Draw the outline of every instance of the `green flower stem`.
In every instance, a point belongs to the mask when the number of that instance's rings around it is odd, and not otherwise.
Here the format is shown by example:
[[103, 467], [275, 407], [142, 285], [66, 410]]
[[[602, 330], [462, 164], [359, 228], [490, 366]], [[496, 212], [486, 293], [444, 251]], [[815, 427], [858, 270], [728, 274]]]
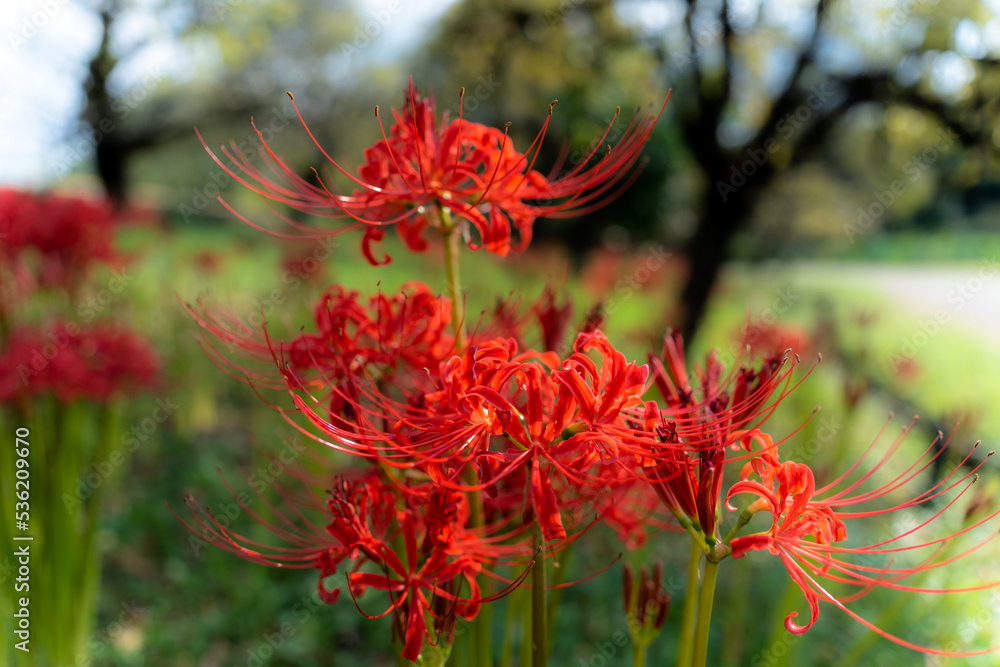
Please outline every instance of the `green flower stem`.
[[697, 624], [695, 630], [694, 651], [690, 667], [704, 667], [706, 663], [714, 594], [718, 571], [718, 562], [706, 558], [704, 574], [699, 601]]
[[727, 603], [724, 608], [724, 624], [727, 629], [725, 641], [722, 645], [722, 654], [719, 664], [726, 665], [741, 665], [746, 641], [748, 602], [751, 598], [749, 594], [750, 578], [745, 576], [734, 577], [732, 582], [726, 587]]
[[507, 598], [505, 619], [503, 627], [503, 642], [501, 646], [501, 654], [500, 663], [501, 667], [511, 667], [513, 655], [514, 635], [514, 628], [520, 603], [519, 595], [522, 589], [516, 589]]
[[[492, 608], [488, 602], [481, 606], [479, 613], [472, 626], [471, 630], [474, 634], [475, 662], [477, 666], [492, 667], [493, 662], [492, 645]], [[480, 595], [486, 597], [493, 593], [490, 577], [484, 577], [480, 589]], [[481, 498], [478, 492], [474, 494], [476, 498]], [[482, 514], [480, 501], [480, 515]]]
[[736, 537], [740, 530], [748, 524], [756, 511], [753, 504], [742, 511], [737, 521], [723, 540], [723, 544], [730, 545], [733, 538]]
[[692, 643], [697, 605], [697, 599], [700, 559], [704, 552], [697, 541], [692, 542], [682, 614], [679, 649], [676, 660], [676, 667], [689, 667], [691, 663]]
[[532, 625], [533, 621], [531, 612], [532, 600], [533, 597], [532, 592], [528, 587], [518, 588], [516, 592], [522, 593], [521, 603], [522, 625], [520, 659], [520, 664], [525, 666], [530, 664], [532, 653]]
[[544, 539], [541, 528], [536, 519], [534, 530], [534, 538], [536, 550], [536, 560], [532, 568], [532, 588], [531, 592], [532, 608], [532, 667], [547, 667], [547, 618], [545, 548]]
[[646, 662], [647, 646], [644, 644], [634, 644], [633, 653], [633, 667], [646, 667]]
[[[81, 604], [77, 605], [78, 622], [75, 652], [86, 655], [86, 638], [90, 636], [96, 612], [100, 587], [101, 561], [99, 545], [95, 541], [95, 534], [100, 521], [104, 493], [107, 483], [95, 487], [85, 507], [83, 533], [80, 547], [81, 551], [81, 570], [78, 575], [78, 581], [82, 582]], [[101, 462], [108, 461], [114, 444], [122, 431], [120, 406], [114, 404], [99, 405], [99, 429], [96, 435], [96, 441], [92, 456], [94, 460]], [[64, 492], [71, 494], [76, 490], [72, 486]], [[77, 467], [77, 475], [85, 467]]]
[[464, 323], [463, 302], [461, 294], [459, 255], [460, 247], [460, 230], [452, 221], [450, 212], [443, 207], [439, 207], [439, 213], [444, 244], [446, 281], [447, 289], [452, 302], [452, 325], [456, 338], [456, 349], [464, 349]]

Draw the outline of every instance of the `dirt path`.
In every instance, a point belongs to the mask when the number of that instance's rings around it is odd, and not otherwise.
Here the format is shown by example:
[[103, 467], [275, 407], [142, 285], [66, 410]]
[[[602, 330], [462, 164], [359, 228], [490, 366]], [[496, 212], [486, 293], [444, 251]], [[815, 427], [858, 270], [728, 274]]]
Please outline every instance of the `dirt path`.
[[842, 287], [857, 288], [870, 288], [882, 294], [921, 320], [933, 319], [957, 324], [982, 336], [991, 343], [1000, 343], [1000, 262], [984, 261], [965, 266], [931, 267], [924, 266], [857, 264], [807, 264], [795, 265], [796, 281], [803, 286], [818, 287], [835, 284]]

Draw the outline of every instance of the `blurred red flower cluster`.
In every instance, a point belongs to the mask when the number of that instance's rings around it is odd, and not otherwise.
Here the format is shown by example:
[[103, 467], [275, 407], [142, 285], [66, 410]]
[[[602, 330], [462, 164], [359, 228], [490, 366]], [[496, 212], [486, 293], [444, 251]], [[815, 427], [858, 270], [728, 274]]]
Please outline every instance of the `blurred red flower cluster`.
[[[0, 402], [22, 401], [36, 395], [52, 393], [64, 403], [83, 398], [103, 402], [133, 390], [154, 386], [159, 373], [159, 359], [148, 343], [127, 327], [108, 322], [83, 325], [51, 313], [41, 320], [27, 308], [26, 296], [43, 297], [45, 292], [69, 298], [70, 305], [87, 290], [95, 266], [120, 266], [126, 260], [115, 245], [115, 230], [127, 216], [105, 201], [0, 188], [0, 255], [4, 261], [0, 273]], [[53, 299], [56, 305], [66, 304], [66, 298]]]

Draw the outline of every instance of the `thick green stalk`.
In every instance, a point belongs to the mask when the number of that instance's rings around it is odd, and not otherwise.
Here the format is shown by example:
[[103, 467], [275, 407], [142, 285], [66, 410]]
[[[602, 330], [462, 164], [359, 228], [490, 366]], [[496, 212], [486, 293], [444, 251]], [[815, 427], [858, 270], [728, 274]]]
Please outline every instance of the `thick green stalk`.
[[747, 614], [749, 607], [748, 602], [751, 598], [749, 594], [750, 579], [744, 576], [734, 577], [732, 583], [726, 587], [726, 599], [727, 603], [724, 608], [724, 624], [727, 629], [726, 640], [722, 645], [722, 655], [719, 663], [723, 665], [738, 665], [742, 663], [747, 627]]
[[516, 589], [506, 598], [506, 608], [505, 619], [503, 629], [503, 642], [501, 645], [501, 652], [500, 663], [501, 667], [511, 667], [513, 655], [514, 637], [514, 627], [517, 616], [517, 611], [520, 604], [520, 594], [523, 589]]
[[[471, 630], [475, 635], [474, 643], [476, 650], [476, 666], [491, 667], [493, 663], [492, 642], [492, 608], [488, 602], [480, 608], [479, 613], [472, 626]], [[493, 593], [491, 581], [488, 577], [482, 580], [480, 594], [485, 597]]]
[[714, 594], [718, 571], [718, 562], [706, 559], [704, 574], [699, 601], [697, 624], [695, 630], [694, 651], [690, 667], [704, 667], [706, 663]]
[[[81, 570], [78, 575], [81, 589], [80, 603], [76, 605], [78, 622], [76, 639], [79, 645], [75, 649], [78, 654], [87, 655], [86, 639], [91, 633], [97, 610], [98, 597], [100, 588], [101, 562], [99, 545], [95, 544], [95, 534], [100, 521], [104, 493], [109, 480], [93, 490], [88, 502], [82, 507], [84, 524], [82, 539], [80, 545]], [[99, 407], [99, 430], [96, 435], [97, 439], [92, 455], [94, 461], [107, 462], [113, 449], [113, 444], [121, 432], [121, 412], [118, 405], [106, 404]], [[76, 489], [71, 489], [64, 491], [72, 495]]]
[[646, 667], [646, 660], [647, 646], [644, 644], [634, 644], [633, 653], [633, 667]]
[[541, 528], [536, 519], [534, 530], [536, 554], [536, 560], [532, 568], [532, 667], [545, 667], [547, 663], [547, 618], [546, 587], [545, 546]]
[[692, 643], [694, 631], [695, 617], [697, 610], [697, 597], [700, 561], [703, 551], [698, 542], [692, 541], [681, 622], [679, 647], [676, 659], [676, 667], [689, 667], [691, 663]]
[[461, 350], [464, 346], [464, 323], [463, 302], [461, 291], [459, 259], [460, 249], [460, 229], [452, 223], [451, 216], [447, 209], [441, 208], [440, 212], [442, 233], [444, 244], [446, 280], [447, 289], [452, 302], [452, 325], [456, 338], [456, 348]]
[[532, 598], [532, 591], [526, 587], [524, 588], [518, 588], [516, 592], [523, 592], [523, 596], [521, 600], [522, 614], [522, 627], [520, 655], [521, 659], [520, 664], [525, 666], [530, 664], [532, 652], [532, 625], [533, 621], [531, 612]]

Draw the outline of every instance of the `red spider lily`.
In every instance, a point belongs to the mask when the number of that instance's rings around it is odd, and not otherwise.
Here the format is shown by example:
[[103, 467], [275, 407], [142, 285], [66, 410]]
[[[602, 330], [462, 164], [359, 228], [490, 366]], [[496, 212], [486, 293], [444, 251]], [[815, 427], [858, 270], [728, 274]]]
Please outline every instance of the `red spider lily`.
[[[182, 521], [189, 530], [223, 549], [254, 562], [273, 567], [319, 570], [318, 592], [322, 600], [331, 604], [339, 601], [340, 588], [328, 589], [326, 582], [346, 562], [352, 562], [346, 577], [347, 590], [356, 605], [367, 588], [388, 592], [391, 604], [385, 612], [368, 618], [379, 618], [394, 612], [401, 617], [405, 642], [403, 656], [415, 662], [425, 639], [449, 643], [456, 615], [470, 620], [476, 616], [482, 603], [493, 601], [509, 592], [510, 587], [493, 596], [481, 596], [477, 579], [485, 563], [518, 565], [532, 551], [520, 531], [510, 532], [500, 522], [469, 530], [469, 508], [463, 494], [427, 484], [408, 486], [384, 481], [382, 473], [375, 470], [356, 472], [336, 478], [325, 505], [314, 496], [295, 495], [278, 483], [274, 484], [287, 510], [260, 496], [268, 511], [261, 513], [251, 508], [249, 501], [233, 494], [243, 511], [286, 545], [271, 546], [240, 535], [206, 509], [187, 501], [195, 522]], [[425, 612], [435, 617], [439, 636], [432, 637], [426, 625]], [[300, 471], [291, 472], [301, 486], [309, 487], [316, 482]], [[524, 570], [512, 583], [518, 585], [528, 570]], [[317, 516], [325, 516], [329, 522], [324, 528]], [[402, 554], [389, 545], [401, 544]], [[374, 567], [372, 571], [362, 570], [366, 565]]]
[[6, 264], [30, 272], [36, 284], [43, 288], [58, 288], [72, 293], [90, 268], [96, 264], [116, 264], [122, 260], [114, 246], [113, 230], [122, 218], [110, 202], [72, 197], [38, 194], [10, 189], [0, 189], [0, 254]]
[[741, 337], [743, 344], [750, 347], [751, 354], [758, 356], [769, 356], [779, 358], [789, 350], [794, 354], [802, 356], [809, 356], [814, 348], [812, 338], [807, 331], [794, 325], [786, 324], [757, 322], [750, 325], [742, 332]]
[[[314, 310], [315, 331], [302, 332], [290, 340], [278, 340], [260, 324], [261, 313], [248, 311], [243, 317], [229, 309], [223, 309], [200, 302], [182, 305], [203, 330], [202, 347], [211, 359], [227, 373], [261, 388], [284, 389], [287, 383], [280, 372], [275, 372], [276, 357], [296, 376], [296, 380], [311, 391], [328, 392], [334, 385], [342, 389], [366, 373], [386, 391], [400, 390], [403, 402], [426, 388], [425, 375], [455, 353], [451, 299], [433, 294], [427, 285], [410, 281], [396, 293], [367, 297], [336, 285], [327, 289]], [[561, 347], [569, 327], [570, 304], [558, 304], [550, 289], [545, 291], [539, 301], [522, 306], [514, 299], [500, 300], [490, 318], [485, 312], [468, 335], [468, 344], [474, 346], [499, 338], [513, 338], [519, 347], [531, 347], [532, 340], [549, 352]], [[597, 328], [584, 323], [587, 331]]]
[[663, 512], [663, 505], [653, 486], [625, 466], [604, 466], [599, 469], [600, 483], [581, 485], [576, 488], [581, 495], [581, 505], [595, 510], [602, 523], [611, 529], [628, 551], [634, 551], [643, 547], [647, 542], [651, 531], [679, 531], [678, 523]]
[[678, 333], [669, 333], [665, 338], [663, 360], [651, 355], [654, 382], [666, 400], [666, 409], [649, 400], [630, 423], [632, 432], [624, 438], [634, 440], [644, 479], [650, 483], [665, 505], [685, 527], [702, 534], [710, 546], [714, 543], [719, 503], [726, 463], [746, 459], [746, 454], [730, 455], [729, 451], [741, 444], [748, 452], [756, 441], [765, 452], [778, 446], [756, 427], [763, 423], [791, 390], [790, 381], [794, 365], [768, 356], [757, 370], [739, 364], [728, 376], [723, 376], [723, 367], [713, 353], [708, 356], [704, 370], [699, 371], [699, 388], [692, 387], [683, 352], [683, 343]]
[[[954, 652], [916, 645], [882, 630], [846, 606], [877, 587], [920, 593], [955, 593], [976, 591], [1000, 586], [1000, 581], [953, 589], [932, 588], [902, 583], [905, 579], [958, 561], [994, 539], [995, 530], [984, 540], [958, 554], [946, 556], [941, 552], [952, 540], [983, 525], [1000, 515], [999, 510], [946, 537], [925, 541], [911, 537], [934, 522], [960, 499], [977, 479], [977, 472], [992, 453], [963, 473], [963, 467], [970, 462], [975, 447], [953, 471], [929, 488], [902, 501], [890, 501], [888, 506], [872, 508], [867, 504], [900, 490], [930, 468], [947, 448], [936, 439], [902, 474], [870, 491], [859, 491], [895, 454], [911, 427], [911, 423], [870, 470], [851, 483], [846, 481], [860, 466], [872, 448], [841, 477], [819, 489], [809, 466], [789, 461], [780, 462], [774, 450], [751, 460], [727, 495], [727, 508], [736, 511], [730, 500], [741, 493], [756, 497], [744, 513], [767, 512], [772, 516], [772, 526], [765, 532], [732, 538], [732, 558], [739, 559], [751, 551], [764, 550], [779, 557], [794, 582], [802, 591], [810, 607], [810, 620], [804, 625], [795, 624], [796, 611], [785, 619], [785, 628], [796, 635], [807, 632], [818, 619], [820, 601], [831, 603], [873, 631], [905, 647], [936, 655], [973, 656], [1000, 649], [996, 647], [980, 651]], [[884, 540], [864, 546], [849, 547], [839, 545], [847, 539], [847, 523], [852, 519], [882, 516], [938, 500], [948, 500], [928, 518], [908, 526]], [[881, 558], [931, 551], [917, 566], [905, 567], [876, 565]], [[825, 581], [859, 589], [846, 595], [834, 595]]]
[[[552, 478], [565, 478], [572, 486], [602, 483], [600, 475], [588, 472], [596, 465], [613, 462], [618, 448], [607, 432], [623, 409], [639, 402], [646, 378], [646, 368], [628, 364], [600, 332], [579, 335], [574, 353], [561, 364], [555, 353], [519, 352], [513, 339], [485, 341], [426, 371], [434, 386], [403, 402], [394, 401], [370, 381], [354, 395], [341, 394], [353, 407], [345, 417], [319, 407], [314, 397], [297, 393], [305, 387], [291, 375], [286, 375], [299, 414], [305, 415], [321, 434], [311, 436], [332, 447], [375, 459], [393, 467], [423, 469], [439, 484], [466, 491], [495, 488], [496, 483], [526, 465], [529, 502], [547, 540], [559, 540], [567, 536]], [[462, 469], [474, 462], [479, 469], [480, 485], [473, 487], [460, 482]], [[600, 368], [584, 353], [594, 350], [603, 360]], [[500, 435], [505, 444], [499, 451], [492, 449]]]
[[[511, 250], [513, 229], [520, 235], [519, 251], [528, 246], [536, 218], [579, 216], [609, 203], [630, 184], [629, 176], [661, 113], [640, 115], [632, 121], [615, 147], [597, 159], [599, 150], [611, 129], [610, 125], [593, 151], [565, 175], [548, 179], [534, 168], [555, 102], [535, 139], [523, 154], [515, 149], [506, 129], [500, 130], [464, 120], [460, 103], [459, 118], [450, 121], [445, 113], [438, 125], [433, 99], [415, 93], [411, 80], [404, 109], [393, 111], [394, 121], [387, 134], [375, 107], [383, 139], [365, 151], [365, 159], [355, 177], [323, 151], [299, 113], [304, 128], [336, 172], [351, 182], [356, 189], [349, 195], [334, 192], [317, 176], [317, 184], [310, 183], [275, 155], [258, 130], [262, 146], [260, 153], [271, 174], [261, 171], [233, 144], [220, 150], [232, 165], [226, 163], [205, 146], [215, 162], [237, 181], [267, 199], [308, 214], [349, 220], [366, 228], [361, 249], [372, 264], [389, 262], [390, 258], [375, 259], [370, 244], [383, 238], [385, 225], [393, 225], [410, 250], [422, 251], [427, 247], [425, 233], [429, 226], [446, 232], [452, 224], [443, 218], [452, 215], [476, 228], [480, 241], [469, 238], [468, 247], [505, 255]], [[286, 219], [295, 231], [290, 234], [273, 232], [282, 237], [315, 238], [344, 231], [317, 230]], [[225, 207], [246, 223], [259, 228], [220, 199]]]
[[[373, 473], [354, 474], [346, 472], [335, 480], [324, 509], [323, 503], [312, 496], [294, 497], [278, 482], [274, 486], [291, 513], [286, 512], [260, 495], [260, 499], [277, 519], [271, 519], [252, 509], [247, 501], [230, 490], [243, 511], [288, 546], [272, 546], [244, 537], [229, 528], [228, 522], [220, 523], [209, 509], [198, 506], [190, 499], [186, 501], [195, 521], [193, 525], [178, 517], [190, 531], [249, 561], [272, 567], [321, 570], [317, 589], [322, 600], [331, 604], [339, 599], [340, 589], [328, 590], [324, 583], [326, 578], [335, 574], [339, 565], [347, 559], [356, 561], [374, 556], [383, 540], [389, 540], [393, 536], [392, 521], [398, 499], [396, 491], [383, 483], [380, 477]], [[331, 522], [324, 528], [321, 521], [310, 519], [311, 514], [328, 516]], [[306, 488], [312, 482], [296, 470], [291, 472]]]
[[85, 330], [74, 324], [58, 321], [43, 329], [25, 327], [15, 329], [8, 339], [6, 349], [0, 358], [0, 402], [23, 399], [34, 394], [53, 393], [62, 403], [84, 398], [99, 401], [106, 401], [133, 391], [156, 386], [160, 369], [159, 359], [147, 342], [129, 330], [105, 324]]
[[[378, 618], [397, 610], [403, 611], [406, 616], [402, 657], [415, 662], [419, 656], [425, 637], [430, 638], [426, 625], [425, 612], [431, 612], [433, 608], [427, 594], [441, 598], [453, 604], [454, 614], [469, 619], [474, 618], [478, 613], [481, 602], [475, 577], [481, 566], [470, 558], [451, 559], [437, 549], [421, 563], [418, 558], [416, 522], [411, 512], [401, 512], [397, 519], [401, 527], [405, 548], [405, 561], [385, 545], [379, 545], [375, 555], [381, 559], [389, 573], [356, 572], [349, 574], [347, 580], [348, 591], [355, 600], [368, 587], [389, 592], [391, 603], [389, 609], [373, 618]], [[470, 587], [470, 598], [464, 600], [450, 591], [448, 584], [460, 578]]]
[[290, 370], [313, 389], [349, 378], [364, 368], [384, 381], [391, 379], [401, 370], [417, 370], [437, 365], [450, 354], [454, 346], [454, 339], [450, 332], [451, 308], [449, 299], [433, 295], [426, 285], [414, 282], [406, 285], [395, 295], [380, 294], [364, 300], [357, 291], [350, 291], [335, 285], [327, 290], [314, 310], [315, 333], [303, 333], [288, 342], [272, 341], [262, 327], [252, 327], [246, 321], [260, 315], [252, 312], [248, 318], [240, 318], [233, 313], [211, 308], [200, 302], [196, 305], [185, 304], [185, 308], [207, 335], [203, 340], [203, 347], [216, 363], [237, 377], [249, 377], [252, 382], [268, 388], [285, 388], [285, 381], [273, 372], [276, 350], [284, 356]]

